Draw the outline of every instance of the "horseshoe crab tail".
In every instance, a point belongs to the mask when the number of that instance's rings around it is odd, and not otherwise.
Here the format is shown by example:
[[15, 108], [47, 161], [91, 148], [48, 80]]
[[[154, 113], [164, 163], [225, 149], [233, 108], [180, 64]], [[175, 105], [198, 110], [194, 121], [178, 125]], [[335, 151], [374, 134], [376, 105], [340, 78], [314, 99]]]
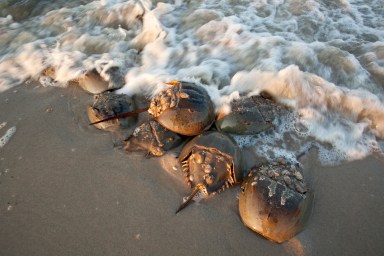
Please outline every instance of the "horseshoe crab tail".
[[120, 118], [123, 118], [131, 116], [137, 114], [147, 111], [147, 108], [141, 108], [143, 109], [139, 109], [132, 111], [117, 115], [95, 122], [88, 124], [91, 125], [97, 124], [99, 123], [108, 121]]
[[204, 186], [205, 185], [199, 184], [197, 185], [196, 185], [194, 189], [190, 195], [188, 197], [179, 207], [175, 213], [176, 214], [182, 210], [190, 204], [194, 197]]

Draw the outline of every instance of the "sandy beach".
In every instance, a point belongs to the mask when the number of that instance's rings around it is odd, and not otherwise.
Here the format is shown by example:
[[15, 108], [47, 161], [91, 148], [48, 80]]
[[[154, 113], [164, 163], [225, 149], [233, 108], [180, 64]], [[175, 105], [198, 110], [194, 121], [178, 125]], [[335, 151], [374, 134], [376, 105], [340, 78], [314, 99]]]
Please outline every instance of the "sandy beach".
[[0, 255], [8, 256], [19, 255], [209, 255], [384, 255], [383, 237], [384, 233], [384, 189], [384, 159], [375, 156], [333, 167], [322, 167], [311, 154], [303, 157], [301, 161], [310, 174], [310, 184], [315, 193], [314, 209], [306, 229], [294, 238], [280, 245], [268, 241], [245, 227], [239, 218], [237, 196], [240, 188], [236, 187], [198, 204], [193, 204], [175, 216], [175, 211], [183, 198], [189, 191], [178, 175], [175, 156], [171, 154], [163, 158], [146, 158], [140, 153], [127, 154], [117, 147], [117, 142], [112, 135], [89, 126], [85, 109], [93, 97], [74, 87], [64, 88], [47, 88], [24, 84], [0, 94], [0, 123], [7, 122], [6, 126], [0, 130], [1, 137], [11, 126], [16, 126], [17, 130], [10, 142], [0, 149]]

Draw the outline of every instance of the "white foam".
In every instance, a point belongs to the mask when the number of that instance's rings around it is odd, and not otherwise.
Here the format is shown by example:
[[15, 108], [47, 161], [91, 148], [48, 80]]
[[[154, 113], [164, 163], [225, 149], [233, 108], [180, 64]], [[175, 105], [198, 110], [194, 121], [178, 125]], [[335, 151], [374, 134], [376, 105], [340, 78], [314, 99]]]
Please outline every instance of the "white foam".
[[[1, 137], [0, 138], [0, 148], [2, 148], [10, 141], [11, 137], [15, 134], [16, 130], [16, 127], [14, 126], [10, 128], [6, 131], [6, 133]], [[1, 128], [5, 127], [6, 123], [5, 122], [0, 125], [0, 129], [3, 129]]]
[[323, 165], [333, 165], [345, 161], [359, 160], [373, 153], [383, 154], [383, 147], [376, 139], [374, 135], [366, 132], [367, 124], [361, 123], [356, 125], [350, 121], [336, 116], [323, 116], [317, 113], [307, 112], [298, 115], [292, 114], [280, 119], [278, 122], [274, 121], [275, 129], [270, 131], [264, 132], [255, 136], [234, 136], [237, 143], [242, 147], [252, 148], [256, 155], [263, 157], [268, 160], [273, 160], [280, 157], [283, 157], [292, 161], [315, 147], [317, 151], [318, 159]]

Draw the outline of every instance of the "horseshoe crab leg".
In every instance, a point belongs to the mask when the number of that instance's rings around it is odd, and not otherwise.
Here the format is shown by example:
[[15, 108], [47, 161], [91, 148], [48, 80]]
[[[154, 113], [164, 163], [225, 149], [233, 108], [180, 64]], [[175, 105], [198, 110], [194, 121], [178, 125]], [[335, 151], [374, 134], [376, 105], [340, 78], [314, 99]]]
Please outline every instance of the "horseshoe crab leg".
[[204, 189], [204, 185], [203, 184], [200, 184], [196, 185], [194, 189], [190, 195], [188, 197], [186, 201], [181, 204], [175, 213], [176, 214], [182, 210], [190, 204], [196, 194], [202, 189]]
[[147, 108], [141, 108], [143, 109], [139, 109], [132, 111], [117, 115], [95, 122], [88, 124], [91, 125], [97, 124], [99, 123], [108, 121], [120, 118], [123, 118], [131, 116], [137, 114], [147, 111]]

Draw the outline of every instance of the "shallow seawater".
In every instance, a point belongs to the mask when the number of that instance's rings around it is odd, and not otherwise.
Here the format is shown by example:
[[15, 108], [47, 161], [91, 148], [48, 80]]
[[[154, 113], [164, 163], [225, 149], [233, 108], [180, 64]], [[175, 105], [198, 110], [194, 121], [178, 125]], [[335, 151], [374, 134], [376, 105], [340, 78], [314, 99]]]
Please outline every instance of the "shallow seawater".
[[150, 95], [164, 87], [164, 82], [171, 80], [189, 80], [203, 85], [212, 97], [217, 110], [228, 109], [228, 102], [239, 95], [256, 95], [265, 90], [278, 101], [292, 108], [295, 113], [278, 123], [278, 130], [255, 136], [235, 137], [241, 146], [253, 150], [255, 154], [264, 155], [268, 159], [283, 156], [292, 158], [316, 147], [318, 159], [322, 164], [334, 164], [363, 158], [372, 154], [383, 154], [384, 124], [384, 8], [381, 0], [293, 0], [283, 1], [279, 0], [173, 1], [131, 1], [113, 0], [91, 1], [61, 1], [7, 0], [0, 3], [0, 91], [4, 91], [29, 80], [39, 80], [43, 70], [49, 67], [55, 70], [55, 81], [42, 85], [63, 87], [89, 70], [95, 69], [110, 83], [122, 87], [117, 93]]

